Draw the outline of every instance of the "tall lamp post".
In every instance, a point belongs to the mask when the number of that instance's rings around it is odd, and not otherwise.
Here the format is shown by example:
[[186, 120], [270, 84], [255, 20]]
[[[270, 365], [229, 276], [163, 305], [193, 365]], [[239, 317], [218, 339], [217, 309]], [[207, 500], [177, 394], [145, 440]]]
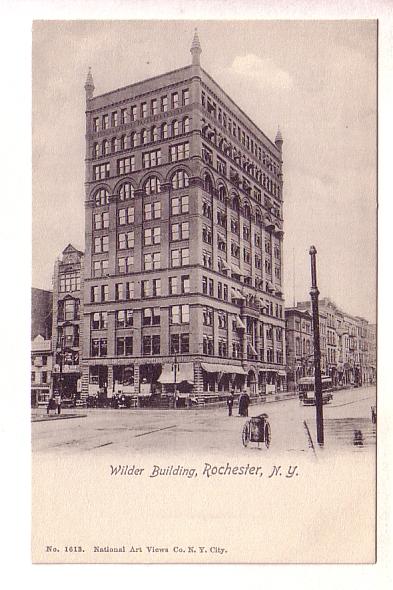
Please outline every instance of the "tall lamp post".
[[316, 404], [316, 414], [317, 440], [320, 445], [324, 445], [323, 409], [322, 390], [322, 386], [320, 362], [321, 358], [320, 345], [319, 320], [319, 314], [318, 303], [319, 291], [317, 285], [316, 260], [316, 255], [317, 251], [315, 246], [311, 246], [309, 252], [311, 259], [311, 277], [312, 283], [310, 293], [312, 303], [313, 325], [314, 353], [315, 394]]

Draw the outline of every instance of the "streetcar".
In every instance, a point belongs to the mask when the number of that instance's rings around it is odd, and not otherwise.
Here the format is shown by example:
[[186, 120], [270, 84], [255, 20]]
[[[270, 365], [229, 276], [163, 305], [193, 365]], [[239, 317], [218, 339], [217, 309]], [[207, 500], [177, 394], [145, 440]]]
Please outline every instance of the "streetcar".
[[[315, 382], [314, 377], [303, 377], [298, 381], [299, 389], [299, 398], [300, 402], [304, 405], [309, 405], [313, 406], [316, 404], [315, 391]], [[332, 385], [332, 379], [329, 377], [322, 377], [322, 402], [324, 405], [329, 403], [333, 400]]]

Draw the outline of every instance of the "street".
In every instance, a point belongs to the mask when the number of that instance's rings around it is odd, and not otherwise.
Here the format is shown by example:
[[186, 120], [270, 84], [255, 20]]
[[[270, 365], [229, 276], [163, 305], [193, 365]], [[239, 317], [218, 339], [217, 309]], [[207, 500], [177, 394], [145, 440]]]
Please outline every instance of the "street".
[[[106, 453], [123, 452], [143, 453], [180, 451], [184, 452], [235, 453], [251, 458], [259, 450], [253, 442], [245, 449], [242, 444], [241, 433], [246, 419], [237, 416], [237, 406], [233, 411], [233, 416], [229, 418], [226, 406], [194, 410], [161, 410], [63, 409], [62, 416], [73, 416], [68, 419], [46, 419], [46, 409], [33, 410], [34, 420], [32, 426], [32, 448], [34, 453], [53, 453], [57, 455], [87, 454], [102, 455]], [[268, 414], [272, 435], [271, 447], [267, 449], [261, 444], [261, 452], [270, 454], [299, 453], [313, 457], [323, 453], [360, 452], [375, 452], [376, 427], [371, 420], [371, 406], [376, 404], [376, 386], [367, 387], [337, 391], [332, 402], [324, 406], [325, 446], [321, 452], [316, 442], [315, 407], [300, 405], [298, 399], [252, 405], [249, 409], [249, 416], [255, 416], [264, 412]]]

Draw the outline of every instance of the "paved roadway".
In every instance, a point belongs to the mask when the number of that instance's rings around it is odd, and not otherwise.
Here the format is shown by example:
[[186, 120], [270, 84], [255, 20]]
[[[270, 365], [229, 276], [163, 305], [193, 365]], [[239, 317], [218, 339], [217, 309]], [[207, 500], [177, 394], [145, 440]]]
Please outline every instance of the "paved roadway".
[[[39, 421], [32, 423], [32, 447], [34, 453], [55, 453], [59, 456], [77, 454], [100, 454], [131, 451], [137, 453], [189, 451], [214, 453], [233, 452], [247, 456], [257, 451], [255, 444], [243, 449], [241, 441], [241, 432], [245, 419], [238, 416], [236, 407], [232, 418], [228, 416], [226, 407], [193, 410], [127, 410], [101, 409], [63, 410], [64, 414], [78, 414], [74, 419]], [[325, 432], [325, 450], [348, 450], [358, 452], [375, 449], [375, 427], [371, 422], [370, 406], [375, 404], [375, 387], [336, 391], [332, 404], [324, 406]], [[249, 410], [250, 417], [264, 412], [268, 414], [272, 432], [272, 442], [268, 454], [301, 453], [313, 456], [319, 452], [315, 434], [315, 407], [303, 407], [295, 398], [286, 401], [252, 405]], [[34, 411], [35, 417], [39, 414], [45, 415], [45, 409]], [[310, 442], [310, 436], [314, 444], [314, 450]]]

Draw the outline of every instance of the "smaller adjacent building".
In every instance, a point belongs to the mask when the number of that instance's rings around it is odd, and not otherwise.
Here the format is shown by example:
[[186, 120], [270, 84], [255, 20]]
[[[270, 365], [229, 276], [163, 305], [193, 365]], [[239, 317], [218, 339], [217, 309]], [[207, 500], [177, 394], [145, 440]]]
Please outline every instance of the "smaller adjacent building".
[[313, 376], [313, 353], [312, 330], [312, 318], [309, 311], [296, 308], [288, 308], [285, 310], [286, 328], [286, 347], [287, 369], [287, 381], [289, 390], [294, 390], [302, 377]]
[[53, 287], [53, 315], [52, 338], [52, 348], [54, 355], [53, 378], [53, 393], [59, 393], [64, 401], [69, 400], [74, 400], [80, 397], [81, 387], [81, 361], [80, 350], [83, 310], [83, 265], [84, 253], [69, 243], [63, 251], [60, 259], [56, 260], [54, 268]]
[[34, 407], [41, 404], [46, 404], [51, 394], [52, 388], [52, 373], [53, 363], [52, 344], [50, 339], [45, 339], [40, 333], [31, 341], [31, 406]]

